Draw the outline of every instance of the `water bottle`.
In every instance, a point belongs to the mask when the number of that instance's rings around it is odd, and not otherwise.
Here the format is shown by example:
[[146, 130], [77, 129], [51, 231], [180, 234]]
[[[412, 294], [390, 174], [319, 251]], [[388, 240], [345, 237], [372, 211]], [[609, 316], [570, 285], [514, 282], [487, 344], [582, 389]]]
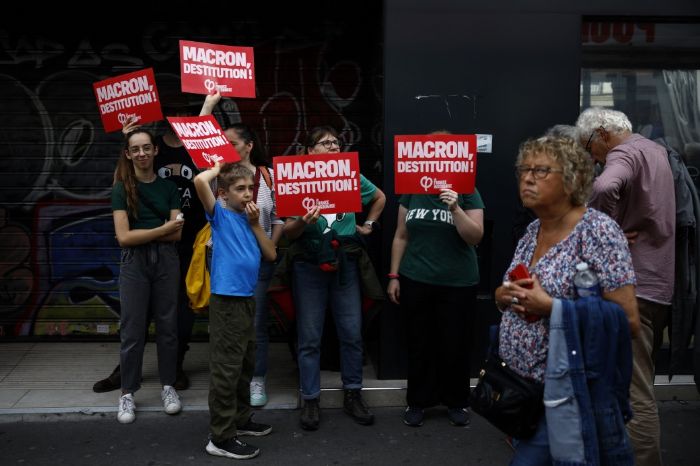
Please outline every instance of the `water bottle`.
[[586, 262], [581, 262], [576, 265], [577, 272], [574, 277], [574, 283], [577, 296], [581, 298], [589, 296], [601, 296], [598, 278], [594, 272], [590, 270]]

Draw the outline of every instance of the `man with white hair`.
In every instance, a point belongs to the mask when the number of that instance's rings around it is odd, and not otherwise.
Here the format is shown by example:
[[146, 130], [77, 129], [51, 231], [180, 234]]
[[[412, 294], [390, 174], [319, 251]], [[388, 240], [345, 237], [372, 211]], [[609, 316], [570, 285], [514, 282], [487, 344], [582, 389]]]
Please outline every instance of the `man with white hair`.
[[659, 417], [653, 389], [655, 369], [655, 356], [661, 341], [661, 335], [668, 320], [674, 285], [675, 237], [675, 198], [674, 183], [666, 149], [650, 140], [632, 132], [632, 125], [624, 113], [594, 106], [582, 112], [576, 123], [580, 142], [596, 161], [605, 167], [595, 180], [589, 206], [604, 212], [616, 220], [627, 236], [637, 279], [636, 295], [642, 327], [639, 336], [632, 341], [633, 357], [633, 369], [630, 396], [634, 416], [627, 426], [635, 454], [635, 465], [661, 465]]

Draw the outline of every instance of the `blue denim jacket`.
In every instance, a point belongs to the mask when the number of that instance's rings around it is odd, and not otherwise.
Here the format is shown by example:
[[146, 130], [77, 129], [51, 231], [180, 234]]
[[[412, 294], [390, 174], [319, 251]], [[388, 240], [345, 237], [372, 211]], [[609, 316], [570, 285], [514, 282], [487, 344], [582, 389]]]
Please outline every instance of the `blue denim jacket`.
[[549, 346], [545, 382], [544, 399], [550, 449], [554, 465], [634, 465], [633, 454], [624, 425], [632, 416], [629, 401], [629, 390], [632, 367], [631, 341], [628, 322], [625, 313], [617, 304], [598, 298], [585, 298], [575, 301], [555, 299], [550, 318]]

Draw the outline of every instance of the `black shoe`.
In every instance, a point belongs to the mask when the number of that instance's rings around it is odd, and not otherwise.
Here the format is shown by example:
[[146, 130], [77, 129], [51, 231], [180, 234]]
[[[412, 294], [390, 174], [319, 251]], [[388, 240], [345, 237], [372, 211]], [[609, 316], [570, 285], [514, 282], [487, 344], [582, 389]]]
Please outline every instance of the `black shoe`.
[[184, 390], [188, 389], [190, 385], [190, 380], [182, 368], [177, 370], [176, 379], [173, 386], [177, 391]]
[[352, 417], [356, 422], [362, 425], [371, 425], [374, 421], [374, 415], [369, 410], [367, 406], [363, 401], [360, 389], [346, 389], [344, 392], [344, 409], [345, 413]]
[[252, 421], [252, 415], [244, 425], [237, 428], [237, 434], [240, 436], [246, 435], [253, 436], [263, 436], [267, 435], [272, 432], [272, 428], [270, 425], [259, 423]]
[[459, 426], [466, 426], [470, 424], [469, 412], [468, 408], [448, 408], [447, 414], [450, 421], [452, 425]]
[[403, 421], [406, 425], [413, 427], [419, 427], [423, 425], [424, 413], [423, 409], [409, 406], [405, 411]]
[[121, 382], [120, 365], [117, 365], [116, 367], [108, 377], [104, 379], [100, 380], [93, 385], [93, 391], [97, 393], [102, 393], [112, 391], [121, 388]]
[[248, 459], [256, 457], [260, 452], [259, 448], [246, 444], [235, 437], [221, 442], [215, 442], [211, 439], [204, 450], [211, 455], [237, 459]]
[[304, 400], [300, 418], [301, 427], [306, 430], [318, 430], [320, 423], [320, 413], [319, 398], [313, 398], [315, 399]]

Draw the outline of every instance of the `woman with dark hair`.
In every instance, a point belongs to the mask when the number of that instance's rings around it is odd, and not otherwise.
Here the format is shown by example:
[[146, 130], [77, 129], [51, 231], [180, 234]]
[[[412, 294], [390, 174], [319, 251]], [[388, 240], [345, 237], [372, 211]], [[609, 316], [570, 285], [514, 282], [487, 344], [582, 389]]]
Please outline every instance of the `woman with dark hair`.
[[143, 129], [137, 129], [126, 135], [126, 145], [120, 156], [115, 174], [111, 198], [116, 237], [122, 249], [120, 271], [120, 334], [121, 344], [120, 357], [122, 394], [120, 398], [117, 418], [121, 424], [135, 421], [135, 407], [133, 395], [140, 387], [146, 326], [148, 325], [149, 306], [156, 323], [156, 337], [160, 380], [163, 386], [161, 395], [166, 413], [174, 414], [180, 411], [181, 405], [173, 385], [176, 378], [177, 350], [177, 307], [179, 283], [179, 263], [176, 242], [180, 240], [184, 221], [180, 217], [180, 196], [176, 185], [157, 176], [153, 168], [158, 149], [151, 133]]
[[[232, 144], [242, 159], [238, 164], [247, 168], [254, 174], [255, 189], [253, 200], [260, 210], [259, 222], [268, 237], [277, 245], [282, 235], [283, 221], [277, 217], [273, 185], [274, 175], [273, 171], [269, 166], [269, 160], [257, 135], [251, 128], [242, 123], [236, 123], [224, 128], [224, 135]], [[255, 294], [256, 311], [255, 320], [256, 342], [255, 369], [250, 386], [250, 405], [256, 407], [264, 406], [267, 402], [266, 383], [269, 341], [268, 326], [268, 303], [267, 292], [274, 270], [275, 263], [267, 261], [262, 257]], [[220, 100], [221, 94], [217, 92], [206, 96], [200, 115], [209, 115]]]
[[[292, 286], [297, 316], [298, 346], [298, 361], [303, 405], [300, 420], [302, 428], [309, 430], [317, 430], [320, 423], [320, 360], [321, 344], [326, 308], [329, 304], [334, 317], [340, 346], [341, 366], [341, 376], [344, 392], [344, 411], [361, 425], [371, 425], [374, 419], [361, 397], [362, 379], [363, 347], [361, 331], [361, 301], [360, 288], [362, 264], [370, 263], [361, 236], [370, 234], [381, 214], [385, 203], [385, 197], [382, 191], [360, 174], [360, 188], [363, 205], [369, 205], [367, 220], [360, 226], [356, 224], [354, 212], [321, 215], [319, 207], [312, 208], [306, 215], [287, 219], [283, 231], [293, 243], [288, 253], [292, 262]], [[340, 152], [341, 144], [338, 133], [333, 127], [323, 126], [312, 129], [309, 133], [303, 152], [307, 154], [332, 154]], [[340, 257], [331, 267], [327, 261], [329, 254]], [[338, 244], [338, 249], [333, 248], [330, 244]]]

